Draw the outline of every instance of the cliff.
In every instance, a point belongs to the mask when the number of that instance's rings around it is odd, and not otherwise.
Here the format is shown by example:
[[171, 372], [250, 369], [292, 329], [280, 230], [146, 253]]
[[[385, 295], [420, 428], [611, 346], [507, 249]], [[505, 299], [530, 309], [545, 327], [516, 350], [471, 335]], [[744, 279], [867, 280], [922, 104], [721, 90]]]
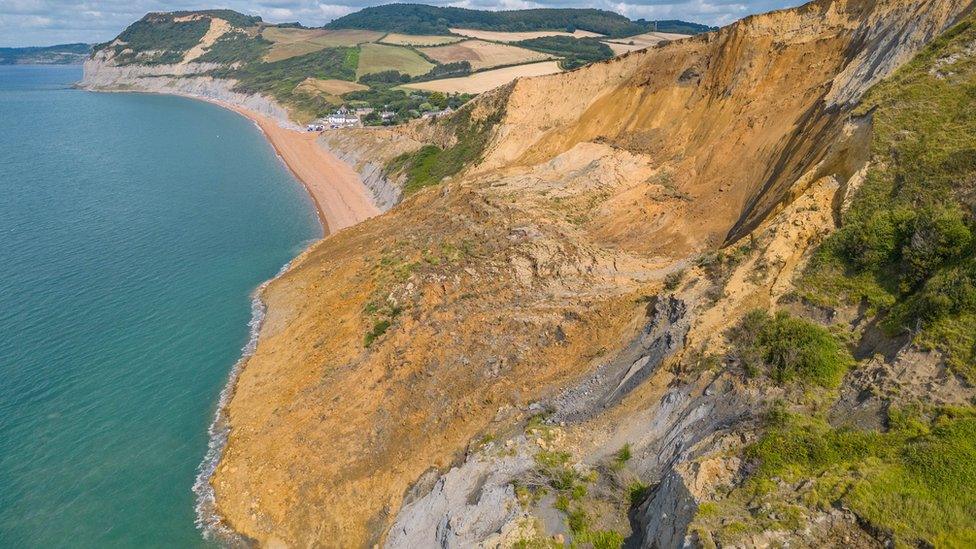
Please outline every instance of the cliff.
[[[517, 81], [501, 93], [487, 94], [440, 123], [347, 138], [359, 149], [381, 151], [385, 169], [399, 166], [410, 195], [386, 214], [334, 235], [315, 246], [264, 292], [269, 311], [254, 355], [246, 362], [227, 410], [232, 432], [212, 481], [219, 511], [233, 529], [265, 545], [449, 547], [549, 543], [558, 538], [601, 547], [630, 541], [648, 547], [702, 543], [876, 545], [891, 542], [924, 543], [965, 538], [965, 523], [891, 516], [903, 505], [875, 497], [884, 490], [851, 476], [849, 464], [829, 456], [857, 451], [881, 464], [872, 474], [895, 471], [907, 449], [862, 451], [869, 441], [887, 439], [909, 392], [925, 399], [918, 434], [951, 448], [957, 464], [968, 460], [967, 445], [937, 431], [938, 425], [967, 426], [968, 411], [940, 412], [917, 389], [928, 384], [943, 404], [963, 405], [973, 390], [950, 369], [940, 349], [879, 332], [876, 314], [846, 303], [828, 307], [800, 297], [810, 258], [834, 232], [862, 185], [871, 188], [891, 146], [881, 146], [864, 96], [970, 12], [972, 3], [953, 0], [819, 0], [801, 7], [747, 18], [728, 27], [563, 74]], [[824, 450], [802, 434], [814, 432], [841, 445], [848, 433], [821, 417], [846, 410], [865, 415], [858, 446]], [[469, 161], [423, 189], [410, 184], [430, 171], [429, 156]], [[775, 455], [776, 441], [810, 458], [806, 478], [789, 477], [790, 456]], [[873, 374], [898, 387], [877, 402], [863, 395]], [[963, 41], [937, 65], [955, 67], [974, 56]], [[971, 174], [964, 147], [949, 165]], [[934, 69], [946, 83], [961, 69]], [[930, 365], [907, 376], [904, 361]], [[930, 530], [899, 527], [922, 522], [942, 525]], [[914, 241], [942, 232], [926, 227]], [[349, 160], [369, 165], [363, 154]]]

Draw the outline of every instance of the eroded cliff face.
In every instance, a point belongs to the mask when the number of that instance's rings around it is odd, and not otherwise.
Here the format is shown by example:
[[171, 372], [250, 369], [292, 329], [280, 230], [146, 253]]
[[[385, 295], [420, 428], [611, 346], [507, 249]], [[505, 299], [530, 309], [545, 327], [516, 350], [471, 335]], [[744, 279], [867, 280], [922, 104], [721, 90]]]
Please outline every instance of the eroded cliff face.
[[209, 20], [209, 29], [195, 46], [187, 51], [178, 62], [162, 64], [150, 64], [120, 61], [119, 55], [126, 55], [125, 47], [125, 43], [118, 39], [96, 51], [84, 64], [84, 72], [80, 87], [96, 91], [123, 91], [173, 94], [220, 102], [245, 108], [271, 118], [284, 127], [297, 128], [286, 109], [271, 98], [258, 94], [246, 94], [233, 91], [236, 81], [211, 77], [208, 73], [226, 67], [218, 63], [197, 61], [204, 51], [223, 35], [234, 30], [226, 21], [217, 17], [195, 15], [191, 17]]
[[[716, 452], [745, 443], [727, 428], [754, 418], [754, 403], [776, 396], [770, 388], [726, 374], [693, 376], [685, 367], [722, 350], [721, 332], [748, 310], [781, 301], [808, 252], [834, 227], [835, 211], [867, 162], [868, 119], [851, 119], [848, 108], [871, 86], [972, 7], [957, 0], [821, 0], [796, 9], [748, 18], [725, 29], [564, 74], [519, 81], [509, 90], [482, 161], [452, 179], [415, 194], [384, 215], [331, 236], [311, 249], [263, 294], [269, 310], [256, 351], [244, 368], [227, 411], [232, 428], [225, 454], [212, 480], [219, 510], [231, 527], [262, 544], [327, 547], [504, 545], [552, 529], [533, 523], [514, 487], [529, 481], [538, 452], [565, 451], [584, 466], [602, 463], [626, 442], [633, 445], [633, 469], [644, 479], [664, 479], [635, 516], [635, 539], [653, 547], [683, 541], [696, 500], [714, 484], [697, 478], [730, 479], [739, 473]], [[693, 256], [746, 237], [751, 238], [744, 266], [729, 272], [718, 291], [705, 267], [691, 265]], [[434, 128], [411, 127], [393, 140], [447, 139]], [[859, 531], [852, 516], [826, 516], [822, 523]], [[544, 409], [551, 417], [548, 426], [523, 429], [527, 420]], [[665, 278], [684, 269], [689, 283], [676, 290]], [[605, 486], [626, 486], [631, 480], [608, 471]], [[674, 296], [655, 298], [666, 284]]]

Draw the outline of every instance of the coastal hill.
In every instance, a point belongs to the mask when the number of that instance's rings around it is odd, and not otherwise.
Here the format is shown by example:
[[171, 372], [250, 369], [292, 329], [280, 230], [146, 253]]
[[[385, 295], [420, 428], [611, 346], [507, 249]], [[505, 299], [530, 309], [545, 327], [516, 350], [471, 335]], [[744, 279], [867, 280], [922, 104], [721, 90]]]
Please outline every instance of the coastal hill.
[[556, 31], [566, 30], [571, 33], [577, 29], [609, 37], [627, 37], [650, 31], [684, 34], [696, 34], [710, 31], [714, 28], [699, 24], [680, 21], [633, 21], [617, 13], [599, 9], [537, 9], [489, 11], [452, 7], [443, 7], [418, 4], [391, 4], [367, 8], [339, 18], [327, 24], [325, 28], [340, 29], [362, 29], [413, 34], [450, 34], [452, 28], [462, 28], [503, 32]]
[[58, 65], [69, 64], [82, 64], [87, 57], [91, 54], [93, 46], [91, 44], [75, 43], [38, 47], [8, 47], [0, 48], [0, 65], [29, 64], [54, 64]]
[[[264, 546], [383, 547], [767, 547], [970, 546], [976, 538], [976, 495], [976, 212], [976, 2], [969, 0], [816, 0], [803, 6], [749, 17], [716, 31], [666, 42], [554, 74], [518, 79], [481, 93], [450, 113], [383, 127], [324, 131], [316, 143], [355, 170], [385, 213], [335, 233], [310, 247], [260, 294], [267, 308], [254, 353], [246, 359], [225, 410], [230, 432], [212, 477], [213, 513], [203, 518], [210, 534]], [[159, 48], [129, 53], [122, 39], [100, 49], [86, 68], [86, 82], [108, 88], [166, 82], [157, 89], [185, 93], [223, 89], [236, 104], [280, 109], [274, 92], [233, 91], [220, 62], [188, 62], [188, 39], [181, 62], [153, 68]], [[236, 41], [265, 35], [258, 23], [232, 32]], [[319, 51], [365, 56], [367, 45]], [[266, 86], [291, 86], [281, 73]], [[117, 62], [114, 55], [131, 55], [146, 62]], [[513, 32], [450, 28], [471, 33]]]
[[[447, 9], [398, 4], [367, 9], [340, 19], [323, 28], [307, 28], [297, 24], [266, 24], [261, 18], [224, 10], [148, 14], [124, 30], [114, 41], [97, 46], [86, 77], [94, 87], [111, 85], [154, 92], [172, 86], [187, 94], [202, 93], [225, 98], [235, 94], [263, 97], [288, 111], [275, 112], [275, 117], [302, 122], [323, 118], [341, 107], [375, 110], [362, 121], [368, 125], [393, 124], [462, 105], [470, 97], [518, 77], [557, 73], [686, 35], [672, 33], [709, 30], [701, 25], [679, 23], [635, 22], [617, 14], [595, 10], [527, 10], [497, 13], [472, 10]], [[428, 21], [439, 22], [428, 30]]]

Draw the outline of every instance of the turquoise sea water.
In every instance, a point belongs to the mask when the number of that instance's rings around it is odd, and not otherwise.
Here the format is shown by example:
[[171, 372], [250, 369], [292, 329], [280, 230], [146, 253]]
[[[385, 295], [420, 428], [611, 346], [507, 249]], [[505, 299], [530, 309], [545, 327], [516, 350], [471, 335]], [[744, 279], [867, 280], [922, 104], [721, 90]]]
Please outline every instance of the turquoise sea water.
[[182, 98], [134, 94], [99, 94], [69, 89], [82, 75], [78, 67], [0, 67], [0, 547], [186, 547], [204, 544], [194, 525], [194, 477], [207, 449], [207, 431], [221, 390], [248, 337], [252, 291], [321, 233], [312, 204], [252, 123], [218, 107]]

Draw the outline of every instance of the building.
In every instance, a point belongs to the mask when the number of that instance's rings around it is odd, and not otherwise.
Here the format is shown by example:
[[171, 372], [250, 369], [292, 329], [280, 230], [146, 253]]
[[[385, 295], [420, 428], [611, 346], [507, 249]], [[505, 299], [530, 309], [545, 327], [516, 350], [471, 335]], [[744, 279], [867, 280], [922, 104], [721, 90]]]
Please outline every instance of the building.
[[356, 114], [350, 113], [348, 109], [343, 106], [325, 119], [326, 124], [333, 129], [353, 127], [360, 125], [360, 119]]
[[421, 117], [425, 119], [429, 119], [438, 118], [452, 113], [455, 111], [450, 107], [448, 107], [443, 110], [430, 111], [426, 112]]
[[396, 113], [391, 111], [380, 111], [380, 117], [383, 122], [389, 122], [393, 121], [396, 117]]

